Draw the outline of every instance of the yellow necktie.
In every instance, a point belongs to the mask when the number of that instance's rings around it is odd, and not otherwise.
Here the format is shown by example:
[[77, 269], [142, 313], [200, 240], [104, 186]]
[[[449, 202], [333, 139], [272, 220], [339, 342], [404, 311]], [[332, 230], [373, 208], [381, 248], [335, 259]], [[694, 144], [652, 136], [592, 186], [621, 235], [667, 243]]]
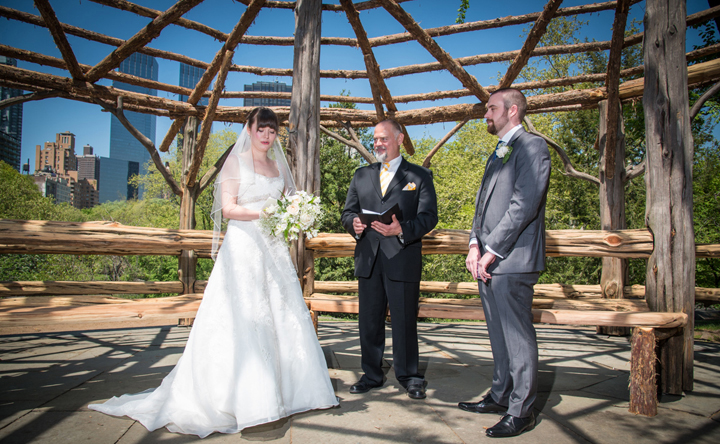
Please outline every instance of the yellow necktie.
[[387, 190], [389, 183], [391, 179], [391, 176], [389, 172], [389, 166], [390, 166], [388, 162], [384, 162], [381, 170], [380, 177], [380, 181], [382, 193], [383, 197]]

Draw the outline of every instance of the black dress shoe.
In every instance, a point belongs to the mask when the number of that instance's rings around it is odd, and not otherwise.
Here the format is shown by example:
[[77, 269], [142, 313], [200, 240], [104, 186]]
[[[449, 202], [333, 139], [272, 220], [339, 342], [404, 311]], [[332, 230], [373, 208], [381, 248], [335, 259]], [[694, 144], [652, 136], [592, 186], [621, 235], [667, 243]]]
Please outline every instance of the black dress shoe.
[[497, 403], [492, 397], [489, 393], [479, 402], [459, 402], [458, 407], [462, 410], [475, 413], [505, 413], [507, 410], [507, 406], [503, 406]]
[[426, 392], [425, 388], [427, 385], [427, 381], [423, 381], [422, 383], [412, 383], [407, 386], [407, 393], [410, 398], [415, 399], [426, 399]]
[[350, 387], [350, 393], [355, 394], [360, 394], [365, 393], [369, 391], [374, 388], [382, 387], [382, 384], [375, 385], [363, 380], [359, 381]]
[[507, 414], [495, 425], [487, 429], [485, 434], [489, 437], [510, 437], [519, 435], [524, 432], [532, 430], [536, 424], [536, 420], [534, 414], [531, 412], [530, 416], [525, 418], [520, 418]]

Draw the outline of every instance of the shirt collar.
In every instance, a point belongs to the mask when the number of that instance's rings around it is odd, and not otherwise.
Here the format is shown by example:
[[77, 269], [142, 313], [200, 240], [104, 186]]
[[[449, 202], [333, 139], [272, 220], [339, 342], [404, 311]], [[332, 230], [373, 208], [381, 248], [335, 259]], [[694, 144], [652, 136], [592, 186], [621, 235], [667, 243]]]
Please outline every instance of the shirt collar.
[[402, 156], [399, 156], [387, 162], [389, 163], [388, 171], [394, 173], [397, 171], [401, 163], [403, 158]]
[[522, 124], [518, 124], [518, 125], [509, 130], [500, 140], [506, 144], [509, 144], [509, 142], [517, 131], [522, 128]]

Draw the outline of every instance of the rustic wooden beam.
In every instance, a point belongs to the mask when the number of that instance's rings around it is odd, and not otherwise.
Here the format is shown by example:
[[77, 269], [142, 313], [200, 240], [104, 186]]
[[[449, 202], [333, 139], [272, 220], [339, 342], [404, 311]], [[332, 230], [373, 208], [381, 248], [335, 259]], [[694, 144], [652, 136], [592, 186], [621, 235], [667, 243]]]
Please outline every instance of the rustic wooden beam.
[[[126, 110], [166, 116], [173, 118], [192, 115], [200, 117], [204, 114], [204, 107], [191, 106], [187, 103], [144, 94], [97, 85], [75, 84], [67, 78], [49, 74], [38, 73], [20, 68], [3, 65], [0, 69], [0, 83], [27, 90], [54, 90], [62, 92], [72, 99], [93, 103], [93, 96], [116, 102], [118, 96], [124, 96]], [[587, 108], [597, 107], [597, 102], [606, 98], [604, 88], [593, 88], [581, 90], [572, 90], [560, 93], [528, 97], [529, 113], [572, 110], [580, 107]], [[395, 114], [395, 119], [402, 125], [457, 121], [467, 118], [482, 118], [486, 110], [482, 103], [475, 103], [434, 107], [416, 110], [400, 111]], [[371, 126], [377, 123], [377, 118], [374, 112], [354, 109], [336, 108], [321, 108], [319, 112], [322, 120], [332, 122], [330, 126], [336, 125], [336, 121], [348, 121], [359, 126]], [[702, 82], [714, 82], [720, 79], [720, 58], [687, 67], [689, 84], [696, 84]], [[215, 120], [230, 122], [244, 123], [246, 114], [251, 108], [239, 107], [218, 107]], [[620, 88], [620, 99], [627, 100], [643, 96], [643, 78], [624, 82]], [[290, 109], [286, 107], [273, 107], [281, 121], [285, 121], [288, 117]]]
[[0, 334], [18, 334], [24, 332], [61, 331], [75, 328], [98, 329], [163, 325], [176, 325], [178, 318], [194, 317], [203, 297], [199, 295], [162, 298], [134, 299], [126, 303], [56, 306], [0, 306]]
[[618, 117], [621, 113], [619, 92], [621, 60], [622, 58], [622, 47], [629, 8], [629, 0], [618, 0], [613, 26], [613, 31], [607, 69], [607, 76], [606, 87], [608, 99], [607, 100], [607, 110], [606, 120], [607, 124], [605, 162], [604, 172], [607, 179], [613, 179], [616, 170], [615, 165], [616, 161], [615, 152], [616, 140], [618, 132]]
[[679, 341], [672, 339], [662, 343], [660, 354], [663, 361], [662, 388], [664, 393], [679, 394], [693, 388], [693, 324], [695, 268], [695, 251], [693, 225], [692, 173], [694, 149], [689, 116], [688, 86], [691, 82], [684, 62], [686, 27], [686, 3], [672, 0], [647, 0], [644, 22], [646, 41], [653, 43], [644, 45], [645, 75], [643, 101], [645, 120], [647, 166], [645, 175], [647, 194], [646, 222], [654, 237], [655, 248], [647, 264], [646, 281], [647, 301], [652, 310], [662, 312], [683, 312], [689, 315], [690, 320], [683, 338]]
[[58, 20], [56, 15], [48, 0], [33, 0], [36, 6], [40, 12], [54, 40], [57, 47], [60, 51], [69, 71], [74, 79], [80, 81], [84, 81], [85, 77], [83, 72], [80, 67], [73, 51]]
[[[131, 12], [137, 15], [154, 19], [161, 15], [162, 11], [155, 10], [147, 7], [141, 6], [126, 0], [89, 0], [95, 3], [125, 11]], [[198, 22], [187, 19], [183, 17], [180, 17], [174, 21], [174, 24], [185, 28], [203, 33], [210, 36], [219, 41], [223, 42], [227, 40], [228, 34]]]
[[[341, 4], [356, 35], [358, 43], [363, 54], [374, 103], [379, 121], [385, 120], [386, 118], [382, 102], [384, 102], [392, 119], [397, 111], [393, 98], [382, 77], [380, 69], [368, 40], [367, 34], [360, 20], [359, 14], [351, 0], [341, 0]], [[415, 153], [411, 138], [403, 124], [401, 126], [402, 132], [404, 136], [403, 141], [403, 145], [410, 156]]]
[[458, 131], [471, 119], [466, 118], [459, 122], [440, 140], [427, 155], [423, 161], [422, 166], [426, 168], [430, 168], [432, 158], [443, 145]]
[[[113, 46], [119, 47], [125, 43], [125, 40], [105, 35], [67, 24], [61, 23], [63, 31], [67, 34], [74, 35], [87, 40], [94, 41]], [[183, 63], [205, 69], [207, 68], [208, 64], [204, 62], [182, 55], [145, 46], [139, 48], [136, 52], [146, 54], [154, 57], [177, 61]], [[5, 7], [0, 5], [0, 16], [39, 26], [46, 27], [46, 25], [41, 17], [31, 14]]]
[[446, 69], [462, 83], [464, 87], [471, 91], [480, 101], [485, 102], [489, 99], [489, 95], [485, 89], [481, 86], [475, 77], [471, 75], [454, 59], [437, 44], [430, 35], [416, 23], [412, 17], [393, 0], [380, 0], [383, 6], [394, 18], [400, 22], [417, 41]]
[[[653, 246], [652, 235], [646, 230], [603, 231], [599, 230], [546, 230], [546, 256], [570, 256], [603, 257], [607, 256], [631, 258], [647, 257], [651, 254]], [[466, 254], [468, 249], [469, 231], [465, 230], [444, 230], [434, 230], [423, 238], [423, 254]], [[345, 257], [352, 256], [355, 244], [355, 240], [348, 233], [321, 233], [316, 237], [306, 242], [306, 248], [316, 250], [316, 257]]]
[[[472, 31], [498, 28], [512, 25], [516, 25], [535, 22], [540, 16], [540, 12], [521, 15], [497, 18], [481, 21], [470, 22], [426, 29], [426, 32], [432, 37], [437, 37]], [[615, 9], [616, 5], [615, 1], [597, 3], [558, 9], [554, 17], [569, 16], [592, 13], [610, 9]], [[370, 39], [371, 44], [373, 47], [406, 42], [415, 39], [409, 32], [377, 37]], [[640, 2], [642, 0], [632, 0], [633, 4]]]
[[359, 14], [351, 0], [339, 0], [342, 6], [350, 24], [356, 36], [358, 44], [362, 52], [371, 88], [371, 92], [377, 115], [379, 120], [385, 120], [385, 114], [382, 103], [383, 99], [390, 109], [390, 103], [394, 104], [393, 99], [389, 91], [382, 78], [378, 64], [375, 58], [365, 30], [359, 18]]
[[19, 96], [13, 97], [0, 101], [0, 109], [22, 103], [56, 97], [60, 96], [63, 93], [56, 91], [42, 91], [40, 92], [27, 93]]
[[93, 83], [104, 77], [109, 71], [118, 67], [120, 63], [132, 54], [158, 36], [163, 29], [198, 4], [204, 0], [179, 0], [176, 4], [163, 13], [107, 56], [86, 74], [86, 77], [89, 82]]
[[[154, 57], [181, 62], [189, 65], [207, 69], [209, 64], [183, 55], [144, 46], [137, 51]], [[124, 40], [97, 33], [66, 24], [61, 24], [64, 32], [76, 36], [114, 46], [119, 46], [123, 44]], [[46, 26], [43, 20], [38, 16], [9, 8], [0, 5], [0, 15], [5, 17], [39, 26]], [[282, 76], [292, 76], [292, 69], [272, 69], [243, 66], [232, 66], [231, 71], [247, 72], [259, 75]], [[244, 36], [241, 43], [292, 45], [292, 38], [262, 37]], [[324, 70], [319, 74], [325, 78], [367, 78], [367, 73], [363, 71]], [[688, 16], [688, 25], [701, 23], [720, 15], [720, 7], [716, 7]], [[385, 78], [397, 75], [406, 75], [415, 71], [401, 72], [395, 71], [401, 68], [382, 71]], [[643, 34], [637, 34], [625, 40], [625, 45], [640, 43]], [[323, 44], [343, 44], [349, 46], [357, 46], [355, 39], [347, 39], [341, 43], [326, 42], [323, 38]], [[599, 10], [615, 8], [615, 2], [598, 3]], [[520, 23], [535, 21], [539, 13], [527, 15]], [[517, 52], [511, 51], [504, 56], [499, 60], [511, 60], [515, 57]], [[416, 72], [425, 72], [444, 69], [440, 64], [436, 64], [431, 70], [424, 69]], [[476, 63], [490, 63], [498, 60], [493, 57]], [[574, 13], [563, 14], [562, 11], [569, 10], [574, 8], [565, 8], [558, 11], [558, 15], [573, 15]], [[602, 50], [609, 49], [610, 42], [602, 42], [608, 47], [600, 47], [593, 50]], [[460, 58], [459, 63], [472, 64], [475, 62]], [[536, 51], [546, 48], [537, 48], [532, 56], [547, 55]], [[585, 5], [590, 8], [585, 12], [593, 12], [594, 5]], [[582, 52], [586, 49], [578, 49], [571, 52]], [[371, 38], [371, 46], [378, 46], [374, 42]], [[490, 24], [500, 22], [491, 19]], [[407, 32], [398, 36], [410, 36]], [[468, 23], [454, 26], [473, 25]], [[696, 50], [702, 52], [709, 49]], [[711, 49], [710, 53], [716, 52]], [[411, 38], [402, 41], [412, 40]], [[252, 42], [245, 39], [252, 39]]]
[[[267, 1], [267, 7], [272, 8], [295, 9], [298, 2], [288, 1]], [[379, 0], [366, 0], [368, 1], [358, 2], [356, 6], [357, 10], [366, 10], [380, 7]], [[342, 6], [331, 4], [321, 4], [321, 10], [326, 11], [342, 12], [343, 10]], [[238, 0], [242, 3], [247, 5], [250, 0]], [[396, 0], [399, 2], [412, 1], [410, 0]]]
[[634, 327], [631, 341], [631, 362], [630, 389], [630, 412], [636, 414], [652, 417], [657, 415], [657, 400], [656, 365], [657, 357], [655, 351], [656, 344], [655, 331], [653, 327]]
[[224, 88], [229, 66], [232, 62], [234, 51], [229, 50], [225, 52], [224, 59], [215, 83], [210, 101], [207, 107], [200, 133], [192, 159], [192, 163], [188, 172], [187, 181], [187, 186], [190, 187], [194, 186], [197, 180], [197, 175], [203, 159], [206, 145], [210, 135], [215, 114], [221, 93]]
[[[622, 230], [626, 228], [625, 189], [625, 182], [622, 176], [624, 170], [625, 148], [624, 125], [621, 112], [611, 113], [606, 109], [609, 105], [608, 101], [600, 101], [599, 106], [599, 119], [597, 144], [600, 152], [600, 165], [598, 176], [600, 181], [599, 196], [600, 230]], [[603, 297], [610, 299], [618, 299], [624, 296], [623, 288], [628, 277], [628, 261], [620, 258], [602, 258], [602, 266], [600, 284], [603, 290]], [[619, 336], [628, 336], [631, 332], [625, 328], [611, 327], [599, 327], [598, 333]], [[613, 114], [615, 121], [611, 123], [616, 127], [617, 134], [612, 146], [607, 135], [611, 122], [606, 120]], [[611, 164], [605, 160], [610, 154], [619, 161], [611, 163], [614, 170], [610, 173], [607, 169]], [[620, 105], [619, 100], [616, 106], [620, 112]]]
[[548, 23], [555, 14], [562, 0], [549, 0], [528, 35], [519, 53], [515, 58], [506, 72], [499, 84], [500, 89], [510, 87], [528, 61], [531, 53], [535, 48], [537, 44], [546, 31]]
[[[147, 294], [178, 293], [182, 292], [182, 283], [178, 281], [169, 281], [165, 282], [147, 281], [138, 282], [134, 281], [10, 281], [0, 282], [0, 294], [3, 298], [19, 296], [28, 297], [38, 296], [85, 295], [128, 294]], [[73, 301], [59, 300], [52, 300], [53, 298], [41, 298], [34, 302], [40, 302], [44, 299], [52, 299], [44, 303], [66, 305], [73, 305]], [[23, 300], [10, 301], [15, 304], [26, 304]], [[8, 300], [2, 299], [0, 303], [4, 305], [8, 304]], [[81, 299], [84, 303], [87, 298]]]
[[[295, 23], [295, 43], [293, 53], [293, 69], [291, 103], [288, 119], [288, 146], [287, 155], [297, 190], [303, 190], [311, 194], [319, 193], [321, 180], [319, 159], [320, 143], [320, 70], [322, 14], [322, 0], [298, 0], [294, 11]], [[300, 236], [293, 246], [293, 254], [301, 284], [305, 283], [314, 266], [313, 254], [304, 248], [306, 236]]]

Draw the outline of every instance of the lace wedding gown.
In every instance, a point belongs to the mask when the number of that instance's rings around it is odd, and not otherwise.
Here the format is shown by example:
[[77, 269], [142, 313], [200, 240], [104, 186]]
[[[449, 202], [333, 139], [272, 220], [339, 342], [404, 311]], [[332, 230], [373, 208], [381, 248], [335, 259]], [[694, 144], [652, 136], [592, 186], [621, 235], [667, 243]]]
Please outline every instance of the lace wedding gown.
[[[103, 404], [91, 404], [89, 408], [115, 416], [128, 416], [140, 422], [150, 431], [165, 426], [171, 431], [204, 437], [214, 432], [235, 433], [247, 427], [269, 422], [300, 412], [331, 407], [338, 404], [329, 377], [326, 363], [312, 324], [287, 247], [282, 241], [266, 236], [255, 221], [236, 221], [231, 219], [182, 357], [158, 388], [136, 394], [114, 397]], [[270, 178], [256, 174], [255, 183], [244, 193], [239, 204], [250, 209], [261, 209], [268, 197], [279, 197], [283, 187], [282, 177]]]

